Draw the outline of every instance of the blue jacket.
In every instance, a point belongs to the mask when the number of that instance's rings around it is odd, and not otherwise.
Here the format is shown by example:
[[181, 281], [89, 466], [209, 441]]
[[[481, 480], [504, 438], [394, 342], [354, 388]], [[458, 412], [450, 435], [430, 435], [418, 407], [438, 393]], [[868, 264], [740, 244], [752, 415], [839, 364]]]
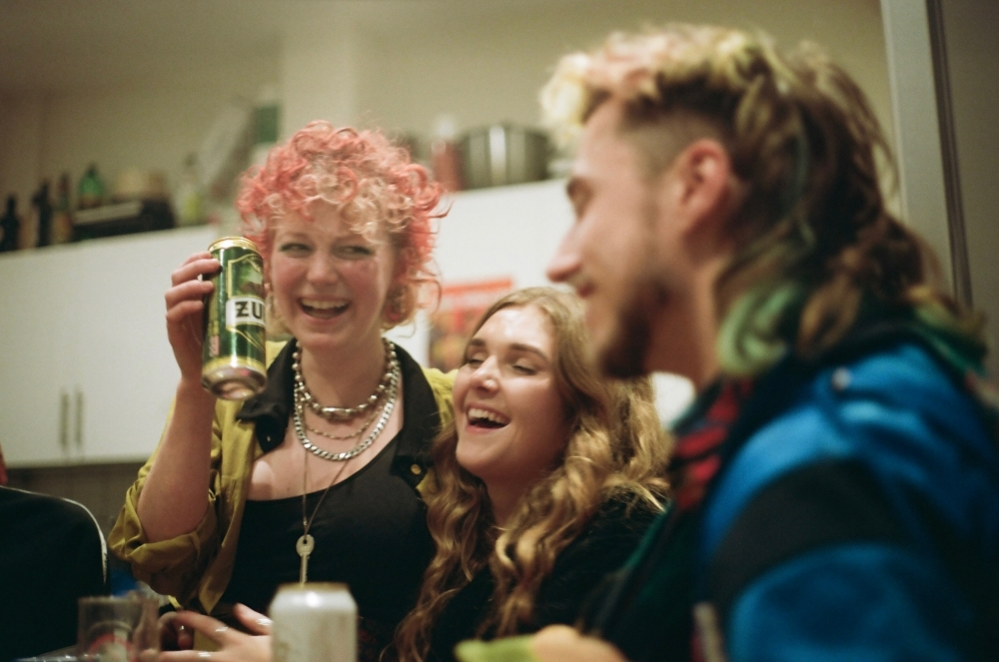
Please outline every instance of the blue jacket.
[[[656, 523], [626, 566], [603, 586], [583, 620], [592, 632], [613, 641], [632, 661], [714, 659], [703, 650], [721, 647], [730, 662], [765, 660], [999, 660], [999, 457], [990, 415], [965, 385], [964, 367], [947, 360], [918, 334], [888, 332], [840, 347], [811, 364], [789, 357], [758, 379], [731, 426], [720, 452], [721, 464], [698, 508], [670, 512]], [[705, 393], [681, 426], [691, 429], [711, 404]]]
[[734, 448], [704, 505], [697, 545], [698, 597], [715, 603], [729, 661], [830, 659], [869, 660], [967, 660], [985, 656], [989, 612], [999, 600], [999, 456], [980, 409], [944, 365], [919, 344], [906, 342], [813, 372], [799, 390], [773, 383], [775, 379], [796, 380], [778, 369], [758, 386], [781, 410]]

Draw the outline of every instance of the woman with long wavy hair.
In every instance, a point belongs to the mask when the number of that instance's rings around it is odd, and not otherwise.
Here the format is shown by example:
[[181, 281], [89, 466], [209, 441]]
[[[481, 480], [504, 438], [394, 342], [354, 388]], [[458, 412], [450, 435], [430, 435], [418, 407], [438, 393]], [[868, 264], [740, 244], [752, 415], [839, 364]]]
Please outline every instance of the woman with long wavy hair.
[[469, 341], [454, 386], [455, 418], [431, 447], [436, 481], [424, 490], [428, 523], [437, 551], [426, 572], [417, 606], [400, 625], [395, 642], [402, 661], [453, 660], [453, 646], [460, 641], [533, 631], [553, 623], [573, 623], [588, 592], [627, 558], [660, 509], [668, 487], [662, 477], [670, 449], [655, 408], [652, 386], [647, 378], [619, 382], [600, 379], [588, 357], [580, 301], [573, 295], [553, 288], [530, 288], [508, 294], [486, 311]]

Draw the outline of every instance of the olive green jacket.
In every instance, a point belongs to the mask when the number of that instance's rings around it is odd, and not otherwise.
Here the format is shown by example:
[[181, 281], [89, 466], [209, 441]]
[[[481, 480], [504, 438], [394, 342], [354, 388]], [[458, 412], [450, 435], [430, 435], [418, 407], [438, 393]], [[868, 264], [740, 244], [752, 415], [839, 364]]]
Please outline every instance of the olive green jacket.
[[[137, 479], [127, 492], [125, 503], [108, 538], [108, 546], [115, 555], [129, 563], [136, 579], [146, 582], [159, 593], [171, 596], [181, 605], [210, 613], [222, 596], [231, 578], [253, 464], [264, 452], [256, 441], [254, 423], [236, 419], [243, 403], [219, 400], [216, 405], [211, 453], [209, 504], [204, 517], [192, 532], [172, 539], [152, 543], [148, 542], [137, 512], [138, 500], [155, 455], [140, 469]], [[433, 392], [443, 427], [453, 418], [452, 396], [453, 374], [445, 374], [438, 370], [423, 368], [423, 373]], [[285, 342], [267, 342], [267, 361], [269, 366], [284, 346]]]

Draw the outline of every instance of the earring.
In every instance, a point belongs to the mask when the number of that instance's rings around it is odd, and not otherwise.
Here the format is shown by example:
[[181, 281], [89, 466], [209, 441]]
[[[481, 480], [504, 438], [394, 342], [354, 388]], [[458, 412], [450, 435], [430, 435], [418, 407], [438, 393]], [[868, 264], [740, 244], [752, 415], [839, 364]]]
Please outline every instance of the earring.
[[385, 308], [385, 317], [387, 321], [394, 324], [403, 319], [406, 288], [404, 285], [399, 285], [392, 288], [387, 297]]
[[269, 291], [265, 298], [265, 327], [268, 339], [273, 340], [277, 340], [290, 337], [291, 334], [283, 319], [274, 303], [274, 297]]

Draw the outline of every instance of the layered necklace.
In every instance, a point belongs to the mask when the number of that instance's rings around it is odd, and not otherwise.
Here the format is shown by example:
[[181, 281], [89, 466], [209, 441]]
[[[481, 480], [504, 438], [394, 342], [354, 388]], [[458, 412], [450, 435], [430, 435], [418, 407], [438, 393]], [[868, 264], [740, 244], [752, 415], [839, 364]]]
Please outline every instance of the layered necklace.
[[[382, 339], [385, 346], [386, 367], [382, 377], [374, 392], [362, 403], [353, 407], [335, 407], [321, 405], [309, 390], [302, 373], [300, 349], [296, 348], [292, 364], [294, 375], [294, 404], [292, 420], [297, 438], [305, 449], [324, 460], [342, 463], [321, 496], [311, 516], [307, 516], [308, 456], [304, 455], [302, 502], [303, 533], [296, 542], [296, 550], [301, 559], [300, 572], [300, 581], [303, 585], [307, 580], [308, 560], [315, 547], [314, 537], [309, 532], [313, 522], [327, 494], [342, 474], [348, 462], [371, 446], [384, 429], [395, 407], [401, 375], [401, 371], [394, 347], [389, 341]], [[332, 423], [343, 423], [363, 416], [359, 429], [346, 435], [335, 436], [306, 425], [305, 418], [306, 407], [322, 418]], [[306, 434], [306, 430], [334, 439], [349, 439], [361, 436], [377, 416], [377, 421], [368, 435], [349, 450], [337, 453], [333, 453], [313, 444]], [[383, 401], [379, 415], [376, 406]]]

